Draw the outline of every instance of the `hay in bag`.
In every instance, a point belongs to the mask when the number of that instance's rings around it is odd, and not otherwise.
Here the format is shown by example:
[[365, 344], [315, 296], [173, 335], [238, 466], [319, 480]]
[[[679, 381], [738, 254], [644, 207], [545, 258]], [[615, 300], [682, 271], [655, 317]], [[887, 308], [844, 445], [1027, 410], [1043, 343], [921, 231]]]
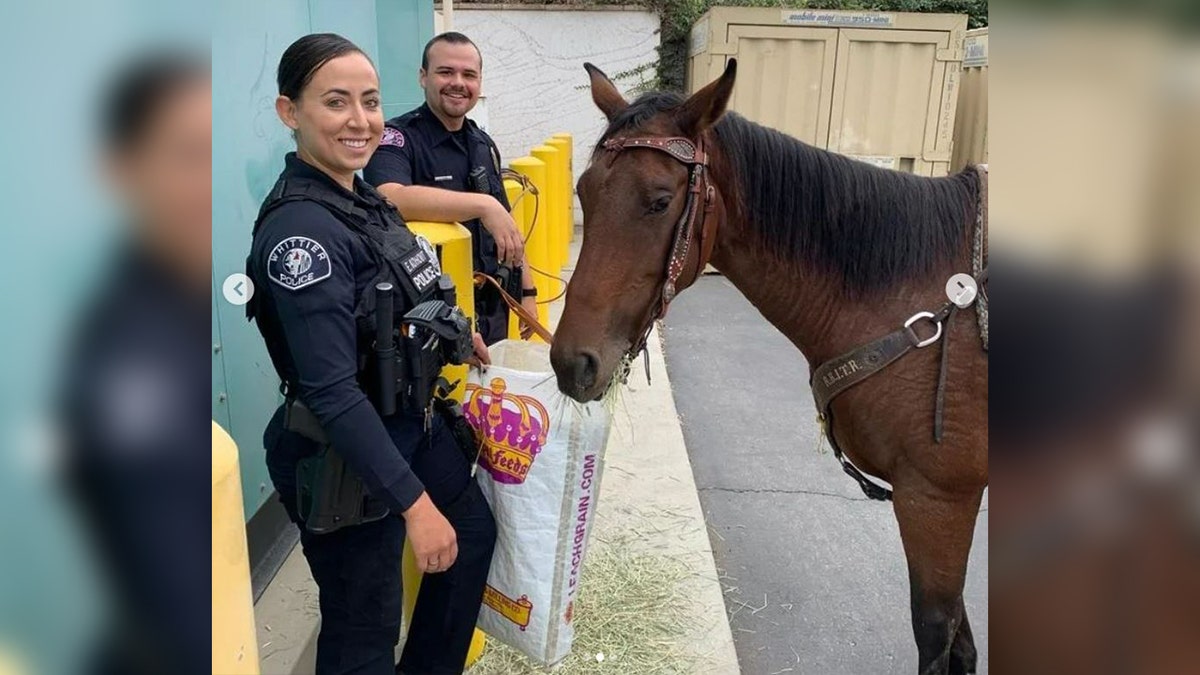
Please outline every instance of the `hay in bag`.
[[537, 663], [550, 666], [568, 656], [573, 638], [572, 618], [579, 580], [596, 507], [604, 449], [610, 426], [610, 417], [601, 403], [578, 405], [560, 393], [549, 360], [549, 345], [507, 340], [490, 347], [493, 362], [485, 375], [473, 370], [467, 384], [464, 413], [485, 440], [476, 477], [494, 512], [498, 530], [497, 544], [477, 625], [487, 634], [515, 648]]

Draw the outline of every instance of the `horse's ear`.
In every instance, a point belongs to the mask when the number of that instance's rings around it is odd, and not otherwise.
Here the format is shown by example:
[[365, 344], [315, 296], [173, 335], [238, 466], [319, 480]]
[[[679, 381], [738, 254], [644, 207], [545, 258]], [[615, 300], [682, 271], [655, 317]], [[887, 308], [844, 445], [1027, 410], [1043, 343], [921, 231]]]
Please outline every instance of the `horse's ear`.
[[610, 121], [629, 105], [610, 79], [600, 70], [591, 63], [585, 63], [584, 67], [590, 78], [593, 101]]
[[676, 120], [687, 137], [695, 138], [718, 121], [724, 113], [733, 91], [736, 75], [736, 59], [730, 58], [724, 71], [720, 78], [704, 87], [685, 101], [676, 115]]

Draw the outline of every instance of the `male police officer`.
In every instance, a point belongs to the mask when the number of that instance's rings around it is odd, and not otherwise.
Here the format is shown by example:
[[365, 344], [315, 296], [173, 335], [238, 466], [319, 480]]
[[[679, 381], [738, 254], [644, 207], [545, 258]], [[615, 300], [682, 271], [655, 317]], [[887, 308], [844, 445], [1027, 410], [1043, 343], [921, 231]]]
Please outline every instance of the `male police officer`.
[[[419, 79], [427, 102], [413, 111], [387, 121], [380, 145], [364, 170], [364, 178], [390, 200], [406, 220], [460, 221], [472, 232], [474, 271], [493, 275], [505, 272], [521, 276], [522, 304], [536, 316], [536, 291], [530, 271], [522, 263], [524, 242], [509, 212], [509, 206], [501, 178], [499, 153], [493, 140], [466, 116], [478, 100], [481, 84], [482, 56], [475, 44], [462, 33], [450, 32], [436, 36], [425, 45]], [[478, 329], [488, 345], [507, 337], [508, 309], [493, 287], [486, 284], [475, 292]], [[527, 337], [529, 328], [523, 326], [522, 334]]]

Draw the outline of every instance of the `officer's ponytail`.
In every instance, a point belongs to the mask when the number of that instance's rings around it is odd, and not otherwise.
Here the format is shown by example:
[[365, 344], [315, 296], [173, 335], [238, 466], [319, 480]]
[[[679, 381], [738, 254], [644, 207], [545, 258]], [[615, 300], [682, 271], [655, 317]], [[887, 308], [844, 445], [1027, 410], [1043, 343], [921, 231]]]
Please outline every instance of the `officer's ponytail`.
[[279, 94], [292, 100], [297, 100], [317, 70], [330, 60], [351, 53], [359, 53], [367, 56], [359, 47], [349, 40], [339, 35], [330, 33], [308, 34], [297, 40], [289, 46], [282, 56], [277, 71], [277, 82]]

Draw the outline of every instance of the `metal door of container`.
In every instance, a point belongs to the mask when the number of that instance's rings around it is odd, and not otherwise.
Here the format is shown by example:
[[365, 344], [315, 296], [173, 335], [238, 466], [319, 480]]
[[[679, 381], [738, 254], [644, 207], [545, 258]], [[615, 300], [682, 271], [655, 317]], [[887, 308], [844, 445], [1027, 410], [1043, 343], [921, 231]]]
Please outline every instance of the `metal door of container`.
[[950, 47], [951, 32], [938, 31], [841, 29], [839, 35], [827, 148], [878, 165], [922, 175], [946, 175], [949, 166], [962, 50]]
[[781, 131], [815, 146], [825, 148], [828, 139], [839, 31], [835, 29], [730, 24], [726, 38], [738, 62], [738, 76], [731, 104], [732, 109], [754, 121]]
[[953, 140], [954, 146], [951, 170], [956, 171], [968, 165], [988, 162], [988, 28], [968, 31], [964, 46], [964, 58], [960, 83]]

